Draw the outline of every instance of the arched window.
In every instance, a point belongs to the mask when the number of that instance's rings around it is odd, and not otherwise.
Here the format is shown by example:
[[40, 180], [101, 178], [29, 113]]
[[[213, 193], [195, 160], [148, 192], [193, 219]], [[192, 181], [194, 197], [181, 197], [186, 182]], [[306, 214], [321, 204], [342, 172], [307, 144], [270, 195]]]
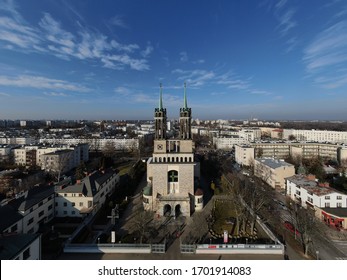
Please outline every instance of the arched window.
[[168, 173], [168, 181], [169, 183], [174, 182], [178, 182], [178, 171], [174, 170], [170, 170]]
[[179, 157], [176, 157], [176, 162], [179, 162]]
[[169, 156], [168, 158], [168, 162], [170, 162], [171, 161]]
[[159, 162], [161, 162], [161, 157], [159, 157]]
[[185, 162], [187, 162], [187, 157], [185, 157]]
[[166, 158], [164, 156], [163, 160], [164, 164], [166, 162]]

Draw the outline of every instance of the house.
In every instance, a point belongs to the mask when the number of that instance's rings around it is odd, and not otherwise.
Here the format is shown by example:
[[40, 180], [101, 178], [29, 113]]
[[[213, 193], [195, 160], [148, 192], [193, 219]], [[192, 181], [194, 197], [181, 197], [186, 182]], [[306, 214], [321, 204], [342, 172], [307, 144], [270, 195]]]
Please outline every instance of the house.
[[55, 201], [55, 213], [56, 217], [82, 217], [89, 214], [94, 215], [104, 204], [106, 200], [115, 190], [119, 183], [119, 174], [112, 170], [106, 170], [104, 171], [96, 171], [82, 179], [73, 183], [70, 181], [64, 181], [57, 185], [55, 190], [56, 194]]
[[347, 229], [347, 195], [339, 192], [330, 187], [328, 183], [318, 183], [315, 179], [314, 175], [295, 175], [286, 179], [286, 193], [293, 201], [306, 208], [309, 208], [315, 211], [315, 215], [321, 220], [330, 225], [340, 228]]

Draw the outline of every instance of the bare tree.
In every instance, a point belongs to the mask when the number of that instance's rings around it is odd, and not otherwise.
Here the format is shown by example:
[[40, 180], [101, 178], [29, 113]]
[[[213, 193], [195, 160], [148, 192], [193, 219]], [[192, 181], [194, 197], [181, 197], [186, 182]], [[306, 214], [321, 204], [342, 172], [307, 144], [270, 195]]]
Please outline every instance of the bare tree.
[[146, 235], [149, 233], [150, 229], [150, 223], [153, 218], [153, 212], [147, 211], [140, 209], [133, 217], [131, 221], [130, 222], [130, 227], [132, 228], [133, 232], [138, 234], [140, 239], [139, 240], [140, 243], [142, 243], [144, 238], [146, 238]]
[[[309, 246], [311, 245], [312, 241], [312, 237], [315, 233], [317, 229], [317, 221], [314, 215], [314, 210], [312, 209], [306, 209], [294, 203], [290, 204], [290, 211], [295, 229], [295, 234], [298, 235], [300, 236], [300, 240], [304, 250], [305, 255], [307, 256], [309, 251]], [[298, 233], [298, 234], [296, 232], [297, 229]]]

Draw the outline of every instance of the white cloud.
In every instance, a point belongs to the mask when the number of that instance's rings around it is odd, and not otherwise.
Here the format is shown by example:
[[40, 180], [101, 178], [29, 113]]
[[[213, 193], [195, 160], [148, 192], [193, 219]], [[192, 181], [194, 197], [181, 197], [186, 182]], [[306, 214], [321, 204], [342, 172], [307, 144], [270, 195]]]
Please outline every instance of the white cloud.
[[[7, 6], [0, 8], [7, 11], [11, 16], [0, 16], [0, 41], [7, 42], [0, 47], [15, 51], [43, 53], [50, 54], [62, 59], [69, 60], [73, 58], [77, 58], [83, 60], [95, 60], [100, 62], [105, 67], [115, 69], [122, 69], [127, 66], [134, 70], [142, 71], [150, 69], [147, 58], [154, 49], [149, 42], [145, 49], [140, 52], [140, 47], [136, 44], [123, 44], [114, 39], [109, 38], [103, 34], [96, 30], [92, 31], [78, 23], [79, 30], [73, 34], [63, 28], [61, 23], [56, 20], [48, 13], [44, 13], [37, 26], [30, 25], [22, 18], [11, 1], [7, 1]], [[112, 19], [113, 25], [122, 25], [121, 17], [117, 16]], [[69, 10], [73, 11], [72, 7], [69, 6]], [[137, 52], [137, 58], [135, 52]]]
[[41, 89], [56, 89], [72, 91], [83, 92], [87, 92], [91, 90], [83, 86], [65, 81], [61, 80], [47, 78], [45, 77], [37, 76], [21, 75], [23, 76], [12, 77], [4, 76], [0, 76], [0, 85], [4, 86], [23, 87], [27, 87]]
[[44, 95], [56, 97], [67, 97], [68, 95], [64, 93], [60, 92], [45, 92]]
[[154, 50], [153, 46], [149, 43], [148, 42], [146, 49], [141, 52], [141, 55], [145, 58], [149, 56], [152, 52]]
[[307, 72], [314, 77], [314, 82], [323, 87], [330, 89], [340, 87], [347, 83], [347, 72], [344, 68], [347, 61], [347, 21], [343, 20], [333, 24], [318, 34], [314, 40], [308, 45], [304, 51], [303, 61], [306, 67]]
[[126, 24], [123, 18], [123, 16], [119, 15], [117, 15], [113, 17], [109, 20], [109, 22], [111, 25], [120, 27], [125, 28], [129, 28]]
[[179, 56], [180, 54], [180, 61], [183, 62], [187, 62], [188, 60], [188, 56], [187, 52], [183, 51], [184, 52], [180, 52]]
[[0, 96], [4, 96], [9, 97], [10, 95], [6, 93], [2, 92], [0, 92]]

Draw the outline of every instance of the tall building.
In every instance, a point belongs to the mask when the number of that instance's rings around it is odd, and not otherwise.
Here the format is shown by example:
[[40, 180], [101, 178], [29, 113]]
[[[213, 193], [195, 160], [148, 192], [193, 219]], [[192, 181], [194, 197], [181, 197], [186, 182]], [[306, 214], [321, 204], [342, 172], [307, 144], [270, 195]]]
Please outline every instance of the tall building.
[[181, 215], [185, 216], [189, 216], [196, 210], [202, 209], [203, 199], [201, 190], [193, 186], [200, 179], [200, 167], [199, 163], [194, 161], [193, 146], [191, 128], [192, 110], [187, 106], [186, 85], [184, 88], [184, 103], [182, 108], [180, 108], [179, 127], [179, 134], [178, 139], [167, 139], [166, 128], [167, 119], [166, 110], [163, 106], [162, 97], [162, 87], [160, 87], [159, 106], [155, 110], [154, 116], [155, 122], [155, 130], [154, 149], [153, 156], [147, 161], [147, 185], [143, 191], [143, 197], [144, 209], [153, 211], [160, 216], [172, 216], [177, 217]]

